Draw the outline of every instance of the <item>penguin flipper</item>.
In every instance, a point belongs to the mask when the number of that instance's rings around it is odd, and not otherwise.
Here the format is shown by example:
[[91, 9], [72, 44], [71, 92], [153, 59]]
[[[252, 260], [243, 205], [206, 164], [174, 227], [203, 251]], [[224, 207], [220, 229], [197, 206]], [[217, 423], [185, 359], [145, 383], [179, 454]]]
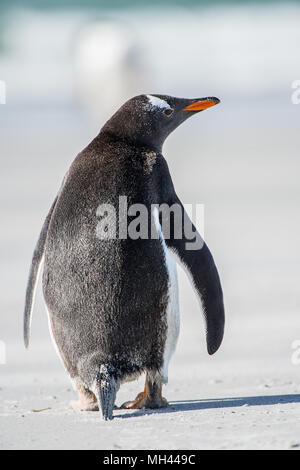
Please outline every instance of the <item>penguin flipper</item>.
[[[190, 278], [202, 305], [206, 326], [206, 330], [207, 350], [210, 355], [214, 354], [219, 348], [223, 340], [225, 319], [223, 297], [221, 285], [217, 269], [210, 251], [186, 213], [182, 204], [177, 195], [172, 202], [180, 205], [182, 213], [182, 228], [181, 237], [178, 239], [178, 232], [171, 220], [170, 229], [170, 236], [165, 238], [166, 245], [175, 254]], [[197, 249], [191, 247], [194, 242], [186, 237], [184, 228], [187, 221], [192, 228], [195, 240], [197, 242]]]
[[58, 197], [57, 195], [54, 201], [46, 218], [42, 227], [33, 255], [27, 285], [25, 302], [24, 315], [23, 317], [24, 321], [24, 339], [25, 347], [28, 348], [29, 344], [31, 320], [33, 305], [35, 290], [42, 259], [43, 258], [44, 250], [48, 229], [52, 214], [56, 204]]

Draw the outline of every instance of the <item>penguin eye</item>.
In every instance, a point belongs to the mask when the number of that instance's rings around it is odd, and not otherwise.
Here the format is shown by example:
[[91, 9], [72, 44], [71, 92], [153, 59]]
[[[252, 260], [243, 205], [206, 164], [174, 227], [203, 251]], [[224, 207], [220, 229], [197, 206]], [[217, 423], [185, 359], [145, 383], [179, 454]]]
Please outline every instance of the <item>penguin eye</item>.
[[163, 113], [167, 116], [170, 116], [173, 112], [174, 110], [171, 108], [168, 108], [164, 109]]

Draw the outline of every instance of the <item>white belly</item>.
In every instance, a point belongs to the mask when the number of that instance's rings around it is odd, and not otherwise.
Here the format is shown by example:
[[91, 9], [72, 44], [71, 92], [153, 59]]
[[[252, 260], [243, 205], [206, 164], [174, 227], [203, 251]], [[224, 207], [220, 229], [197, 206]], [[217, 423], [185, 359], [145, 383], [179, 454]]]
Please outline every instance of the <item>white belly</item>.
[[167, 335], [165, 344], [161, 374], [163, 383], [168, 383], [168, 367], [170, 359], [176, 348], [179, 334], [180, 326], [179, 301], [178, 294], [177, 264], [175, 254], [172, 253], [172, 250], [168, 249], [164, 239], [159, 221], [158, 211], [155, 207], [153, 214], [155, 222], [160, 238], [164, 252], [166, 266], [168, 273], [169, 280], [168, 291], [167, 320]]
[[164, 383], [167, 383], [168, 379], [168, 365], [171, 357], [175, 351], [178, 339], [180, 327], [179, 301], [178, 296], [178, 290], [177, 269], [176, 260], [171, 250], [166, 247], [166, 264], [168, 269], [169, 281], [169, 300], [167, 308], [167, 336], [165, 346], [163, 362], [162, 377]]

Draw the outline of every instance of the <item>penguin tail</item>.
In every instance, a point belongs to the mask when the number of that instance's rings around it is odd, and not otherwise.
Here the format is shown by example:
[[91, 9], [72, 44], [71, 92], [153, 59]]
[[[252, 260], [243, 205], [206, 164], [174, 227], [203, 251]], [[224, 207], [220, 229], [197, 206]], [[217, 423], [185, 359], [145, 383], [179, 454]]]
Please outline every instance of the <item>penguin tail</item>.
[[105, 421], [113, 419], [113, 411], [116, 395], [118, 388], [118, 382], [113, 375], [109, 371], [109, 367], [102, 365], [100, 369], [100, 373], [97, 378], [94, 384], [94, 392], [97, 398], [99, 407], [102, 417]]
[[23, 330], [24, 334], [24, 339], [25, 347], [28, 348], [29, 344], [31, 323], [32, 313], [35, 293], [39, 272], [43, 258], [46, 239], [49, 225], [51, 218], [57, 199], [57, 197], [52, 205], [43, 225], [42, 229], [33, 254], [27, 286], [26, 292], [24, 314], [23, 316], [24, 326]]

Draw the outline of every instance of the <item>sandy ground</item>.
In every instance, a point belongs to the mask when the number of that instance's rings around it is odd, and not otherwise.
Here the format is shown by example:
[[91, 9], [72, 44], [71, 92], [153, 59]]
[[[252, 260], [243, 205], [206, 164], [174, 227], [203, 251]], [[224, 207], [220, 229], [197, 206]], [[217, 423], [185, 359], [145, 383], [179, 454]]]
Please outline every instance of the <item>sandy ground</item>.
[[[206, 353], [203, 323], [197, 302], [185, 276], [180, 269], [181, 334], [178, 348], [170, 364], [169, 383], [163, 391], [170, 405], [162, 411], [135, 411], [115, 410], [113, 422], [102, 422], [98, 413], [76, 413], [67, 407], [75, 394], [50, 341], [40, 289], [37, 296], [30, 349], [26, 352], [22, 343], [22, 313], [27, 274], [32, 250], [43, 219], [71, 160], [95, 133], [96, 129], [89, 127], [86, 117], [75, 108], [68, 111], [35, 109], [26, 113], [7, 107], [5, 119], [1, 109], [1, 138], [0, 143], [1, 165], [1, 301], [0, 340], [6, 343], [7, 364], [0, 366], [0, 448], [12, 449], [300, 449], [300, 367], [291, 363], [293, 341], [300, 339], [299, 316], [300, 233], [298, 177], [299, 173], [297, 107], [281, 102], [280, 113], [275, 103], [234, 103], [229, 101], [226, 105], [192, 120], [169, 139], [165, 151], [178, 193], [183, 201], [205, 203], [205, 236], [217, 262], [223, 284], [227, 314], [226, 335], [220, 351], [211, 358]], [[144, 387], [142, 377], [139, 382], [122, 385], [117, 398], [117, 405], [134, 397]]]

